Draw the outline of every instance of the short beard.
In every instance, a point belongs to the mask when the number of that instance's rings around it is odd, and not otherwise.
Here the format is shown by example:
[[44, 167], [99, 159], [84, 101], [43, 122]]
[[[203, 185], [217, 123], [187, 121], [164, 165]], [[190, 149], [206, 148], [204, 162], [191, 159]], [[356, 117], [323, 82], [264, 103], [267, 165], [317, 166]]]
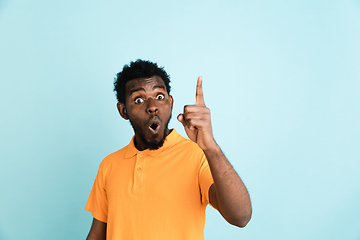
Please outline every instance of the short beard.
[[[163, 134], [163, 138], [159, 140], [152, 140], [148, 141], [147, 138], [146, 140], [144, 135], [140, 130], [139, 136], [142, 142], [145, 143], [145, 149], [154, 150], [156, 150], [163, 146], [164, 143], [167, 136], [166, 131], [167, 133], [168, 127], [168, 125], [170, 121], [172, 115], [170, 115], [170, 116], [167, 122], [166, 122]], [[132, 125], [133, 129], [134, 127], [130, 120], [130, 124]], [[134, 143], [136, 143], [135, 139], [134, 138]]]
[[167, 125], [165, 129], [164, 128], [163, 138], [159, 140], [153, 140], [149, 141], [145, 139], [144, 135], [141, 132], [140, 137], [141, 141], [146, 144], [146, 149], [152, 150], [156, 150], [163, 146], [166, 136], [166, 131], [168, 130]]

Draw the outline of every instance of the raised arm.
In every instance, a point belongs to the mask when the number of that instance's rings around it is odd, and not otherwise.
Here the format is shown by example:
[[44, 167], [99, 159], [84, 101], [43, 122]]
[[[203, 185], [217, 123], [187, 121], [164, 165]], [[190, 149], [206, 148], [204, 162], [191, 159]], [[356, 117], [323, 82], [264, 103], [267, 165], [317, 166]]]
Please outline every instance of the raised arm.
[[87, 240], [106, 240], [106, 235], [107, 223], [102, 222], [94, 218], [93, 219], [93, 220], [91, 228], [89, 233], [86, 239]]
[[205, 105], [202, 87], [202, 79], [200, 76], [198, 79], [196, 91], [196, 101], [195, 105], [186, 105], [184, 108], [184, 113], [178, 116], [178, 120], [182, 123], [189, 138], [193, 141], [197, 143], [199, 147], [203, 150], [207, 158], [214, 182], [214, 184], [210, 187], [209, 192], [210, 203], [214, 206], [229, 223], [239, 227], [245, 227], [251, 218], [252, 212], [252, 208], [250, 198], [247, 189], [236, 171], [222, 152], [220, 148], [213, 138], [210, 111]]

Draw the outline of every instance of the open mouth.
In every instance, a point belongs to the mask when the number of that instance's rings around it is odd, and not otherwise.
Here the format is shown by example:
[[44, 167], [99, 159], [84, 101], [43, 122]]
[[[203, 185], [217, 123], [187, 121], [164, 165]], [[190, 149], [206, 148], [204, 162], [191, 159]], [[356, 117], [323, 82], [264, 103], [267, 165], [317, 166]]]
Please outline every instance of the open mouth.
[[149, 128], [153, 133], [157, 133], [160, 127], [161, 126], [157, 123], [152, 123]]

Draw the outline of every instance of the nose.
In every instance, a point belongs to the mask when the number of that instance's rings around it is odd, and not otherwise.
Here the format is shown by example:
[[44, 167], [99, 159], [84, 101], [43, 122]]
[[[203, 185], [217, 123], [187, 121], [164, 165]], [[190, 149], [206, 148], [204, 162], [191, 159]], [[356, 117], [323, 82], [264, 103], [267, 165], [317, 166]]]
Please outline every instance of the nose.
[[146, 109], [147, 113], [153, 114], [151, 113], [157, 113], [158, 111], [158, 107], [155, 100], [152, 98], [148, 98], [147, 103], [147, 107]]

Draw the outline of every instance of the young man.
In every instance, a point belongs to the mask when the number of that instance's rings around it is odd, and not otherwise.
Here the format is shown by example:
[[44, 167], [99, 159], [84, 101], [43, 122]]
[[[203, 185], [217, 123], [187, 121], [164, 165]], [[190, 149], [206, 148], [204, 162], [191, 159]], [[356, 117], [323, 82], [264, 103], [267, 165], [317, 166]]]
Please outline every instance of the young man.
[[169, 77], [163, 68], [159, 68], [156, 63], [140, 60], [126, 64], [121, 72], [117, 74], [117, 78], [114, 85], [118, 101], [117, 107], [122, 118], [129, 120], [135, 133], [129, 145], [108, 156], [102, 161], [85, 209], [92, 212], [93, 222], [87, 240], [107, 240], [127, 239], [166, 240], [204, 239], [205, 209], [208, 203], [218, 210], [229, 223], [239, 227], [244, 227], [249, 222], [252, 212], [251, 202], [246, 187], [213, 138], [210, 114], [210, 110], [205, 106], [202, 88], [202, 77], [198, 78], [196, 90], [196, 101], [194, 105], [188, 105], [184, 107], [184, 112], [178, 116], [178, 120], [182, 123], [190, 140], [184, 138], [177, 133], [175, 129], [168, 129], [174, 100], [170, 93]]

